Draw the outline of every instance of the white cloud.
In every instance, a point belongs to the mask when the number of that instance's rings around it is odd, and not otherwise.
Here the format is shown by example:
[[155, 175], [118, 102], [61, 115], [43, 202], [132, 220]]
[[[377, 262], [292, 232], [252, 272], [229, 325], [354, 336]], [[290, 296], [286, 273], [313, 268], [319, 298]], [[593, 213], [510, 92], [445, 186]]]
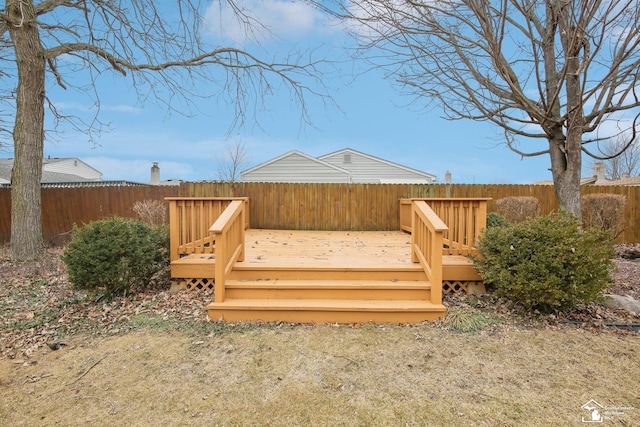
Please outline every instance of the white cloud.
[[122, 105], [113, 105], [101, 106], [102, 110], [132, 114], [139, 114], [142, 110], [141, 108], [130, 105], [126, 105], [120, 104]]
[[236, 10], [226, 1], [214, 1], [205, 12], [204, 21], [204, 26], [207, 31], [221, 39], [230, 41], [239, 44], [243, 44], [249, 41], [263, 42], [278, 39], [284, 40], [294, 37], [301, 37], [328, 30], [328, 19], [319, 11], [309, 5], [299, 1], [277, 0], [235, 0]]
[[[60, 111], [94, 112], [98, 107], [99, 103], [94, 103], [92, 104], [73, 101], [59, 101], [54, 103], [55, 108]], [[130, 114], [139, 114], [143, 109], [132, 105], [120, 104], [114, 105], [104, 104], [100, 104], [100, 110], [103, 111], [116, 112]]]

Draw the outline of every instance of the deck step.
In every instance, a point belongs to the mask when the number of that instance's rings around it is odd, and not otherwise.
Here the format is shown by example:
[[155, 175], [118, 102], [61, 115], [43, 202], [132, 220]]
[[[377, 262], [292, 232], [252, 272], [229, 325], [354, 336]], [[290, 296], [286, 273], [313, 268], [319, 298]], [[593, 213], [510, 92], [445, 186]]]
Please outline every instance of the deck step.
[[250, 265], [237, 262], [229, 278], [235, 280], [351, 280], [364, 280], [415, 281], [426, 280], [426, 275], [419, 264], [411, 264], [401, 267], [381, 267], [377, 268], [367, 267], [334, 267], [330, 266], [318, 267], [299, 266], [293, 265], [281, 267]]
[[171, 262], [171, 278], [213, 278], [215, 275], [215, 254], [192, 254], [178, 259]]
[[417, 281], [345, 280], [227, 280], [225, 284], [225, 298], [234, 299], [319, 299], [364, 300], [431, 300], [431, 284], [426, 281]]
[[228, 299], [221, 303], [213, 303], [208, 306], [209, 317], [215, 320], [234, 321], [278, 321], [304, 323], [416, 323], [445, 317], [446, 308], [442, 305], [423, 300], [345, 300], [323, 299]]

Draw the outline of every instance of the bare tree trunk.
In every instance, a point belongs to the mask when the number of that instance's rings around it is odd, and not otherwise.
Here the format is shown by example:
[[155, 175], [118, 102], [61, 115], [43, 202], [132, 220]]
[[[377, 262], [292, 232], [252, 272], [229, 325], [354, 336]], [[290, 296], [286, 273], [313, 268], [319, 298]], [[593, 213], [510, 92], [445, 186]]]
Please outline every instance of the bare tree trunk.
[[9, 19], [9, 31], [14, 45], [18, 72], [18, 82], [16, 102], [16, 120], [13, 134], [15, 151], [15, 158], [12, 172], [11, 225], [11, 248], [13, 258], [17, 260], [36, 259], [44, 248], [41, 221], [41, 196], [40, 185], [42, 174], [44, 134], [45, 57], [36, 22], [33, 1], [7, 0], [6, 8]]
[[[575, 40], [582, 40], [580, 29], [572, 25], [568, 8], [563, 6], [561, 2], [548, 2], [547, 7], [547, 31], [544, 46], [545, 52], [544, 59], [545, 63], [547, 100], [554, 100], [550, 110], [550, 116], [556, 118], [556, 122], [546, 130], [549, 137], [549, 152], [551, 160], [551, 168], [559, 209], [572, 214], [581, 222], [581, 196], [580, 189], [582, 154], [582, 138], [584, 118], [579, 74], [580, 62], [579, 55], [582, 45]], [[566, 87], [566, 136], [562, 124], [563, 119], [560, 107], [557, 91], [560, 86], [559, 74], [556, 68], [556, 61], [554, 40], [556, 35], [558, 29], [563, 47], [566, 63], [565, 68], [562, 72]]]

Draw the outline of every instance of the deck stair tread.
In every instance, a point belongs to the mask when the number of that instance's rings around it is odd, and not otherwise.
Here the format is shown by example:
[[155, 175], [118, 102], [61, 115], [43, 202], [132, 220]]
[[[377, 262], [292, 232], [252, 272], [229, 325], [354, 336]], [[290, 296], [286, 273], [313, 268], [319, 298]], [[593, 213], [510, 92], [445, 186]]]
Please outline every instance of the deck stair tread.
[[408, 264], [396, 265], [364, 266], [353, 263], [335, 264], [325, 264], [317, 263], [316, 265], [309, 263], [306, 264], [293, 262], [288, 262], [279, 260], [275, 262], [265, 263], [251, 263], [239, 262], [234, 266], [234, 270], [240, 271], [247, 270], [299, 270], [320, 271], [325, 270], [348, 271], [421, 271], [420, 264]]
[[238, 299], [340, 299], [348, 301], [361, 300], [403, 300], [418, 299], [429, 300], [431, 295], [431, 284], [427, 281], [371, 280], [356, 279], [344, 280], [320, 280], [301, 279], [297, 280], [226, 280], [225, 285], [225, 298]]
[[208, 309], [218, 309], [223, 308], [229, 310], [238, 309], [287, 310], [298, 311], [311, 310], [334, 311], [422, 311], [428, 310], [437, 311], [444, 311], [445, 307], [441, 304], [435, 304], [426, 300], [349, 300], [327, 299], [271, 299], [267, 300], [263, 299], [227, 299], [223, 302], [209, 304]]
[[215, 254], [190, 254], [190, 255], [171, 261], [171, 264], [190, 264], [211, 263], [215, 263]]
[[417, 323], [444, 317], [446, 309], [442, 304], [435, 304], [426, 300], [352, 300], [330, 299], [227, 299], [223, 302], [209, 304], [208, 309], [209, 317], [213, 319], [221, 319], [227, 321], [279, 321], [301, 323], [390, 323]]
[[279, 287], [288, 289], [301, 288], [306, 289], [317, 288], [322, 289], [333, 288], [356, 289], [364, 288], [369, 289], [400, 289], [405, 288], [416, 289], [426, 289], [431, 287], [430, 283], [425, 281], [393, 280], [334, 280], [330, 281], [324, 280], [260, 280], [244, 280], [228, 280], [224, 283], [226, 288], [249, 288], [262, 287], [277, 288]]

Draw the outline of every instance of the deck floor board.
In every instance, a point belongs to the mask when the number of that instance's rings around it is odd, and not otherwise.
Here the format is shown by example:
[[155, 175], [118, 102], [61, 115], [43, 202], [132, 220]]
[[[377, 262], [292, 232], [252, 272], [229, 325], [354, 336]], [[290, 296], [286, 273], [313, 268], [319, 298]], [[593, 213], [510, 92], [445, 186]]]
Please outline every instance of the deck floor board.
[[[412, 263], [410, 255], [411, 243], [411, 235], [401, 231], [316, 231], [248, 229], [245, 236], [245, 260], [235, 265], [238, 267], [265, 266], [276, 268], [284, 268], [293, 266], [313, 268], [365, 268], [370, 270], [395, 268], [402, 269], [422, 269], [418, 263]], [[443, 265], [472, 265], [471, 260], [464, 256], [443, 256]]]
[[325, 267], [348, 268], [358, 267], [367, 268], [404, 268], [412, 266], [410, 255], [410, 235], [399, 231], [316, 231], [248, 229], [245, 238], [245, 260], [237, 265], [242, 266], [256, 265], [287, 266]]

